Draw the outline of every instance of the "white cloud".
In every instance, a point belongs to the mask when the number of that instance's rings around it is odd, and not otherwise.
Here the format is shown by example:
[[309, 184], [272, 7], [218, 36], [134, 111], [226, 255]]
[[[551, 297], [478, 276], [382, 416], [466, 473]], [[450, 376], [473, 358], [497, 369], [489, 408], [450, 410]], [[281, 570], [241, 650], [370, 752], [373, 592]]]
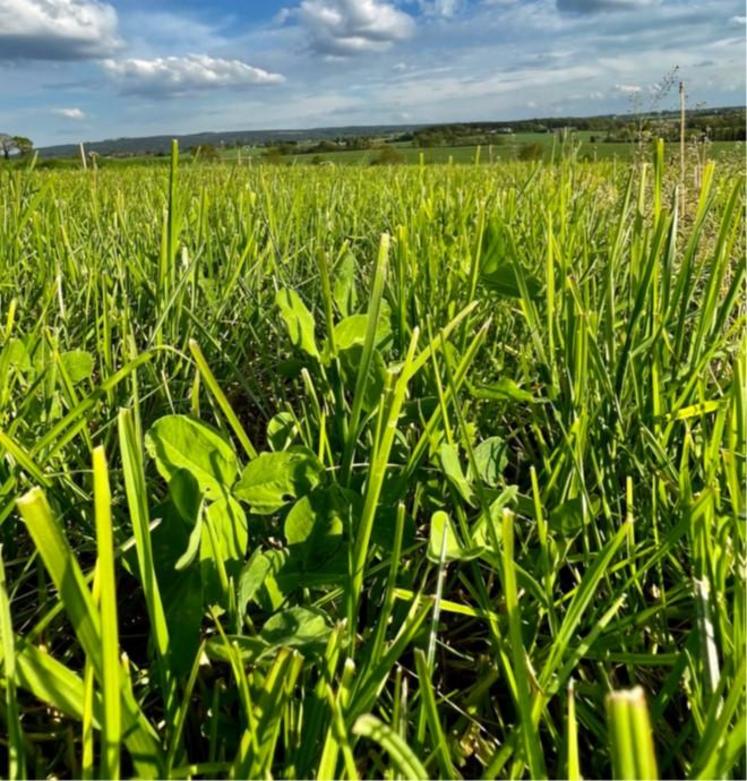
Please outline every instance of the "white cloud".
[[0, 59], [74, 60], [110, 56], [120, 45], [117, 35], [117, 15], [113, 6], [96, 0], [0, 0]]
[[411, 17], [390, 3], [377, 0], [303, 0], [294, 14], [307, 29], [311, 37], [312, 46], [318, 51], [333, 56], [346, 56], [363, 52], [386, 50], [393, 42], [404, 40], [414, 33], [414, 21]]
[[281, 74], [269, 72], [236, 59], [228, 60], [192, 54], [180, 57], [173, 56], [150, 59], [131, 58], [118, 60], [108, 59], [103, 62], [104, 68], [122, 87], [125, 92], [159, 94], [182, 94], [206, 89], [232, 87], [236, 88], [257, 85], [278, 85], [286, 80]]
[[557, 6], [560, 11], [565, 11], [575, 13], [594, 13], [602, 11], [633, 10], [649, 7], [657, 4], [659, 0], [557, 0]]
[[418, 0], [418, 3], [423, 13], [429, 16], [439, 16], [448, 18], [454, 16], [461, 8], [463, 4], [463, 0]]
[[52, 113], [70, 120], [81, 120], [85, 119], [86, 115], [80, 108], [74, 107], [69, 108], [61, 108], [53, 109]]
[[615, 90], [620, 93], [629, 95], [641, 93], [642, 91], [642, 87], [638, 85], [628, 84], [615, 84]]

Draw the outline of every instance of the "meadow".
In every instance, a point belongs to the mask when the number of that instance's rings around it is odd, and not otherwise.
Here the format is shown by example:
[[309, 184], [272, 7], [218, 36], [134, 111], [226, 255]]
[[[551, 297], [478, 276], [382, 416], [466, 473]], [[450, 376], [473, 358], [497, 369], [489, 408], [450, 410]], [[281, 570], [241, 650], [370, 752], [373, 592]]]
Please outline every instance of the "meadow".
[[189, 163], [116, 169], [0, 171], [0, 772], [8, 777], [115, 778], [745, 778], [745, 706], [745, 191], [741, 162], [688, 163], [685, 179], [659, 143], [642, 160], [585, 162], [565, 149], [550, 163], [323, 167]]
[[[523, 150], [530, 151], [531, 159], [553, 162], [564, 154], [560, 133], [515, 132], [507, 135], [496, 135], [493, 144], [471, 144], [419, 147], [407, 142], [394, 142], [387, 144], [397, 151], [400, 162], [406, 164], [470, 164], [507, 162], [521, 159]], [[604, 132], [574, 131], [568, 141], [574, 145], [576, 157], [584, 161], [618, 161], [626, 163], [643, 156], [648, 157], [648, 144], [603, 141]], [[381, 146], [375, 146], [370, 149], [282, 155], [275, 161], [293, 165], [327, 162], [343, 165], [368, 165], [377, 163], [381, 155]], [[688, 143], [687, 156], [697, 160], [705, 155], [716, 160], [744, 158], [744, 143], [731, 141], [710, 141], [704, 150], [701, 145]], [[268, 152], [266, 147], [244, 147], [239, 155], [236, 149], [226, 149], [221, 154], [223, 160], [257, 162]], [[670, 158], [678, 157], [679, 149], [672, 144], [666, 151]]]

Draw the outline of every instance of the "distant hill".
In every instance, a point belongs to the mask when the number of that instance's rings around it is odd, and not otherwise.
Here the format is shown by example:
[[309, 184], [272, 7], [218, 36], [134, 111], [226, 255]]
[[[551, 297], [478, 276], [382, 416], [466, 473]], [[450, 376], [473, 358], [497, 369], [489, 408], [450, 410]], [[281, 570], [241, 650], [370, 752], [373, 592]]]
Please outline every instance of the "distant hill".
[[[364, 137], [382, 137], [416, 133], [431, 130], [463, 134], [473, 131], [498, 133], [513, 132], [546, 132], [565, 127], [581, 130], [607, 131], [620, 128], [643, 117], [661, 122], [671, 122], [677, 119], [677, 112], [663, 111], [643, 115], [615, 114], [581, 117], [553, 117], [506, 121], [388, 125], [370, 125], [327, 127], [294, 130], [278, 129], [231, 131], [109, 139], [100, 141], [84, 141], [86, 151], [105, 155], [165, 154], [169, 152], [172, 138], [178, 139], [181, 150], [189, 150], [201, 145], [224, 146], [248, 145], [252, 146], [294, 142], [311, 142], [329, 139]], [[737, 128], [736, 140], [744, 139], [745, 107], [723, 107], [688, 110], [688, 127], [724, 127]], [[79, 154], [79, 144], [63, 144], [38, 148], [41, 157], [69, 157]]]
[[[162, 135], [139, 137], [110, 139], [92, 142], [84, 141], [86, 151], [104, 155], [121, 154], [125, 155], [140, 154], [157, 154], [170, 152], [171, 139], [177, 139], [181, 149], [187, 150], [203, 145], [260, 145], [277, 142], [308, 141], [345, 137], [370, 136], [384, 136], [395, 133], [411, 132], [427, 126], [423, 125], [379, 125], [375, 126], [352, 126], [319, 128], [295, 130], [283, 129], [207, 132], [179, 135]], [[42, 147], [37, 150], [41, 157], [65, 157], [79, 154], [78, 144], [63, 144], [54, 146]]]

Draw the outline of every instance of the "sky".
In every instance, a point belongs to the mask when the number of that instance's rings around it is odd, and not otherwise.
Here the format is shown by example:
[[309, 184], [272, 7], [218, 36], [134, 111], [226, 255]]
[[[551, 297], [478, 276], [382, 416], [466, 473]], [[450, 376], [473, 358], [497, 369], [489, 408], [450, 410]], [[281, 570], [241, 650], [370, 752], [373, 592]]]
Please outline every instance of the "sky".
[[0, 131], [30, 137], [37, 146], [129, 136], [230, 130], [519, 119], [539, 116], [588, 115], [676, 107], [676, 89], [662, 93], [660, 86], [677, 67], [676, 78], [685, 80], [689, 106], [743, 105], [745, 101], [745, 0], [223, 0], [0, 0]]

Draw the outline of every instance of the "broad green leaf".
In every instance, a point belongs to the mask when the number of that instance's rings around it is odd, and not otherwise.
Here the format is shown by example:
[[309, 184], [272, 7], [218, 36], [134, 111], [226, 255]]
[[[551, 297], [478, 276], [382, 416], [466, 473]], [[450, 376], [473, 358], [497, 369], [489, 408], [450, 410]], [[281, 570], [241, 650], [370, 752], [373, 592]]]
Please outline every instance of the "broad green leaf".
[[14, 338], [9, 341], [4, 347], [2, 353], [3, 360], [6, 361], [8, 366], [14, 368], [18, 371], [23, 372], [28, 371], [32, 365], [31, 359], [25, 343], [22, 339]]
[[527, 289], [531, 298], [536, 298], [539, 294], [541, 287], [539, 282], [533, 277], [526, 274], [516, 262], [503, 260], [490, 269], [482, 272], [481, 279], [485, 287], [501, 296], [513, 298], [522, 298], [521, 289], [517, 276], [523, 274]]
[[161, 607], [168, 632], [169, 644], [169, 660], [175, 674], [186, 674], [189, 670], [199, 645], [201, 624], [203, 612], [203, 587], [200, 567], [197, 563], [203, 522], [198, 521], [191, 530], [171, 501], [153, 509], [154, 516], [162, 520], [152, 534], [152, 555], [163, 607]]
[[344, 317], [348, 315], [355, 309], [357, 302], [357, 295], [355, 285], [355, 278], [356, 264], [354, 256], [348, 251], [340, 262], [334, 267], [334, 274], [333, 299], [340, 312]]
[[472, 528], [472, 535], [473, 543], [477, 546], [482, 546], [492, 549], [494, 540], [500, 540], [502, 535], [502, 525], [503, 509], [507, 507], [512, 508], [518, 504], [518, 486], [510, 485], [495, 498], [489, 508], [489, 518], [493, 528], [492, 534], [487, 524], [488, 520], [482, 512]]
[[[362, 409], [368, 411], [374, 409], [380, 401], [384, 389], [387, 372], [387, 366], [379, 350], [372, 348], [369, 371], [362, 389], [362, 396], [361, 401]], [[345, 386], [349, 387], [355, 384], [360, 364], [363, 357], [363, 346], [354, 345], [339, 353], [340, 362]]]
[[228, 497], [209, 504], [205, 509], [206, 521], [211, 525], [217, 536], [220, 545], [223, 559], [227, 562], [244, 562], [248, 540], [248, 527], [246, 517], [240, 504], [233, 497]]
[[438, 454], [441, 465], [446, 476], [462, 497], [469, 504], [474, 506], [475, 500], [473, 489], [469, 481], [465, 476], [460, 462], [458, 449], [456, 445], [444, 443], [439, 447]]
[[299, 432], [298, 425], [293, 415], [287, 411], [282, 411], [273, 416], [269, 421], [267, 425], [267, 441], [273, 451], [281, 451], [289, 447]]
[[94, 366], [94, 359], [90, 352], [82, 350], [73, 350], [65, 352], [60, 355], [60, 359], [70, 379], [74, 383], [78, 383], [92, 375]]
[[203, 537], [203, 522], [204, 514], [199, 506], [194, 524], [189, 534], [186, 546], [178, 560], [177, 559], [172, 568], [177, 571], [181, 571], [193, 564], [197, 557], [200, 550]]
[[428, 558], [435, 563], [440, 563], [443, 548], [443, 558], [447, 561], [452, 561], [460, 558], [461, 547], [449, 515], [443, 511], [436, 511], [431, 518], [429, 535]]
[[[341, 352], [356, 347], [363, 347], [368, 327], [369, 314], [357, 314], [346, 317], [334, 326], [334, 340], [337, 351]], [[376, 325], [374, 345], [379, 346], [387, 339], [391, 332], [390, 313], [390, 308], [386, 301], [382, 300], [380, 305], [378, 319]]]
[[483, 549], [479, 547], [466, 549], [459, 541], [451, 519], [445, 511], [437, 511], [431, 517], [427, 555], [429, 560], [435, 563], [440, 563], [442, 556], [442, 545], [443, 547], [443, 560], [447, 562], [458, 560], [470, 560], [478, 557]]
[[228, 584], [223, 582], [224, 574], [228, 578], [238, 578], [245, 558], [248, 539], [248, 529], [247, 520], [242, 507], [234, 498], [228, 497], [209, 504], [203, 509], [202, 529], [200, 541], [200, 559], [204, 591], [207, 601], [213, 603], [219, 603]]
[[340, 548], [347, 514], [351, 505], [339, 488], [333, 486], [327, 489], [318, 488], [298, 500], [290, 510], [285, 520], [284, 531], [286, 540], [291, 550], [291, 554], [300, 556], [303, 566], [318, 569]]
[[314, 610], [307, 608], [295, 606], [274, 615], [266, 621], [260, 633], [260, 637], [270, 647], [292, 647], [322, 650], [326, 644], [330, 631], [325, 615], [321, 610]]
[[322, 465], [311, 451], [302, 447], [295, 447], [286, 451], [274, 453], [262, 453], [247, 465], [233, 492], [237, 498], [247, 503], [254, 514], [272, 514], [293, 500], [308, 493], [320, 482], [323, 471]]
[[298, 571], [294, 571], [293, 563], [287, 550], [270, 549], [261, 554], [267, 563], [267, 571], [263, 581], [257, 593], [256, 598], [262, 609], [268, 612], [273, 612], [279, 609], [286, 601], [288, 594], [297, 587]]
[[497, 486], [507, 463], [506, 446], [505, 441], [500, 437], [494, 436], [485, 440], [473, 449], [475, 464], [479, 478], [488, 485], [492, 487]]
[[172, 503], [187, 526], [192, 527], [196, 524], [203, 498], [197, 481], [188, 469], [178, 469], [174, 474], [169, 482], [169, 493]]
[[[366, 314], [355, 314], [347, 317], [335, 325], [334, 330], [335, 345], [340, 352], [348, 349], [354, 346], [362, 346], [365, 341], [365, 337], [367, 329], [368, 317]], [[377, 342], [378, 340], [378, 327], [377, 329]]]
[[204, 591], [199, 567], [193, 565], [182, 572], [172, 572], [171, 576], [164, 579], [161, 589], [166, 621], [168, 626], [171, 643], [169, 658], [174, 675], [181, 676], [187, 674], [190, 669], [200, 645], [202, 620], [204, 612]]
[[534, 397], [532, 393], [520, 387], [513, 379], [506, 377], [502, 377], [497, 381], [488, 385], [474, 385], [468, 382], [467, 383], [468, 388], [473, 397], [481, 399], [498, 400], [511, 400], [524, 403], [534, 403], [540, 401]]
[[159, 473], [169, 482], [179, 469], [188, 469], [208, 499], [220, 498], [234, 482], [239, 471], [239, 465], [232, 447], [217, 431], [201, 421], [185, 415], [169, 415], [159, 419], [146, 434], [145, 441], [148, 452], [155, 459]]
[[263, 585], [271, 567], [271, 560], [265, 556], [261, 549], [257, 548], [242, 569], [239, 577], [237, 595], [237, 608], [240, 614], [244, 612], [248, 603], [252, 600]]
[[313, 316], [297, 293], [290, 289], [282, 289], [277, 292], [275, 300], [286, 326], [292, 344], [313, 357], [319, 359], [319, 353], [315, 341], [314, 330], [315, 326]]
[[[275, 654], [280, 648], [298, 648], [307, 653], [319, 653], [323, 652], [331, 631], [323, 611], [296, 606], [277, 613], [269, 618], [258, 635], [251, 637], [242, 637], [228, 636], [231, 643], [239, 652], [244, 663], [249, 664], [256, 663], [269, 655]], [[221, 640], [216, 638], [207, 643], [206, 650], [211, 658], [229, 662], [229, 650]]]
[[[548, 519], [548, 523], [550, 528], [557, 533], [567, 536], [572, 536], [581, 530], [584, 525], [584, 499], [581, 495], [568, 500], [560, 504], [550, 511]], [[591, 515], [596, 514], [598, 506], [598, 501], [592, 501], [591, 506], [588, 508]]]
[[513, 240], [508, 230], [501, 225], [490, 225], [484, 232], [479, 263], [481, 279], [484, 285], [492, 291], [504, 296], [517, 298], [521, 297], [520, 286], [516, 275], [522, 273], [531, 297], [535, 297], [539, 292], [540, 286], [538, 281], [528, 276], [514, 259], [516, 251], [513, 245]]

